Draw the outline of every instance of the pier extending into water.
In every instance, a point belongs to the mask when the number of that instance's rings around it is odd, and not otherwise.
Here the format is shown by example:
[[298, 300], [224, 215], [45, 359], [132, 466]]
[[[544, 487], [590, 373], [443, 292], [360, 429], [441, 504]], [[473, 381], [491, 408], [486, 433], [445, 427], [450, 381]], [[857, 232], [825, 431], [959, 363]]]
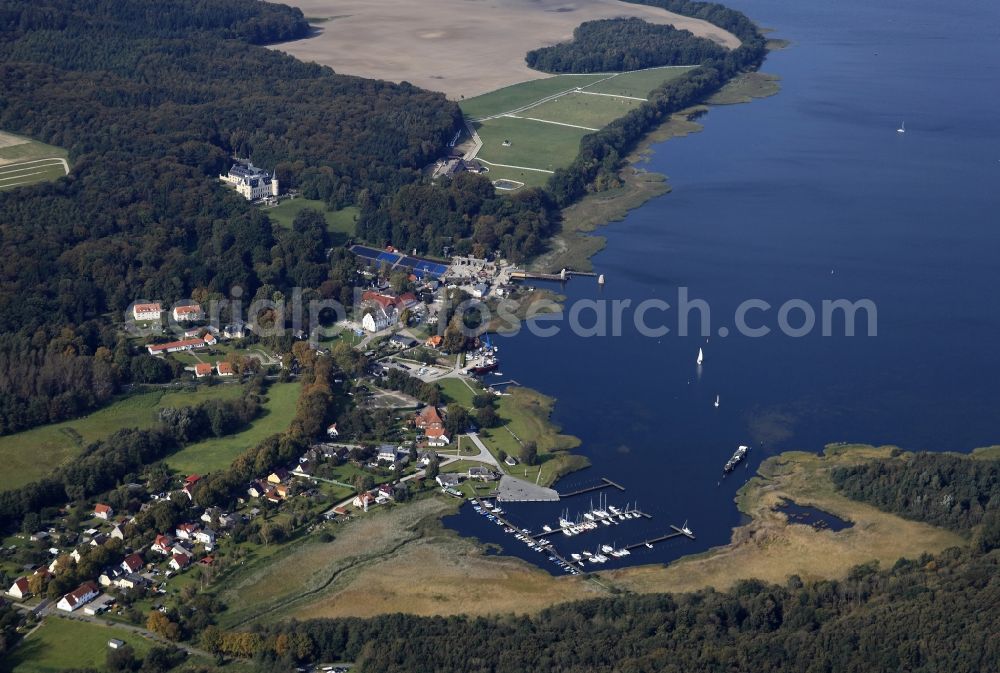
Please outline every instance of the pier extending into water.
[[542, 273], [522, 271], [513, 271], [509, 277], [513, 280], [541, 280], [564, 281], [568, 280], [571, 276], [596, 277], [599, 275], [594, 272], [587, 272], [564, 269], [559, 273]]
[[621, 485], [605, 477], [601, 477], [602, 483], [572, 491], [567, 493], [559, 493], [560, 498], [567, 498], [611, 487], [617, 488], [620, 491], [624, 492], [626, 489]]
[[625, 549], [630, 551], [637, 548], [643, 547], [683, 536], [693, 540], [696, 536], [689, 530], [685, 530], [674, 525], [670, 525], [674, 532], [646, 540], [626, 546]]

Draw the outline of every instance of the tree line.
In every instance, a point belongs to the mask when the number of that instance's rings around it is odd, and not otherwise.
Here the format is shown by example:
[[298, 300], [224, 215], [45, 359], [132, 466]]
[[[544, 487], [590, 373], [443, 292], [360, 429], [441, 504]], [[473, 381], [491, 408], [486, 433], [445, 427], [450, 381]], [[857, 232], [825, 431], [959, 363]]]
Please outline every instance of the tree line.
[[638, 18], [632, 17], [592, 21], [583, 23], [574, 30], [572, 41], [529, 51], [525, 59], [529, 67], [548, 73], [588, 73], [626, 71], [673, 65], [695, 65], [709, 59], [721, 58], [727, 50], [708, 39], [694, 36], [690, 31], [677, 29], [670, 25], [652, 24]]
[[25, 516], [68, 501], [80, 501], [106, 492], [123, 483], [146, 466], [161, 460], [183, 446], [207, 438], [236, 432], [259, 412], [264, 379], [259, 377], [247, 384], [241, 398], [231, 400], [208, 400], [196, 406], [162, 410], [159, 423], [149, 429], [128, 428], [119, 430], [108, 437], [94, 442], [85, 447], [80, 455], [62, 466], [54, 467], [49, 475], [40, 480], [16, 489], [0, 492], [0, 521], [5, 529], [18, 527]]
[[845, 495], [907, 518], [965, 532], [978, 528], [976, 544], [983, 546], [996, 546], [1000, 541], [1000, 460], [989, 460], [956, 454], [919, 452], [910, 456], [868, 461], [859, 465], [835, 468], [831, 473], [831, 480]]
[[618, 185], [617, 173], [624, 158], [648, 132], [668, 120], [670, 115], [703, 100], [740, 72], [758, 67], [766, 54], [766, 41], [757, 28], [744, 14], [715, 3], [689, 2], [685, 0], [628, 0], [705, 20], [729, 31], [741, 40], [741, 47], [706, 60], [700, 66], [680, 77], [669, 81], [650, 92], [647, 100], [598, 131], [582, 138], [578, 156], [569, 167], [557, 170], [545, 187], [559, 207], [565, 207], [583, 196], [590, 190]]
[[408, 251], [415, 249], [424, 254], [474, 254], [481, 257], [498, 252], [507, 259], [520, 263], [541, 253], [546, 240], [558, 230], [559, 217], [555, 205], [544, 191], [537, 189], [520, 190], [510, 196], [497, 193], [488, 177], [470, 173], [460, 173], [441, 184], [419, 183], [404, 186], [391, 196], [379, 202], [367, 201], [362, 204], [362, 213], [357, 223], [357, 236], [380, 245], [389, 243]]
[[899, 562], [884, 570], [874, 562], [853, 568], [845, 579], [806, 582], [793, 575], [783, 586], [745, 579], [726, 591], [707, 589], [687, 594], [625, 595], [557, 605], [537, 615], [421, 617], [396, 613], [368, 619], [327, 619], [266, 625], [247, 632], [205, 631], [203, 646], [231, 656], [257, 656], [260, 671], [284, 671], [306, 662], [350, 660], [359, 672], [400, 673], [459, 670], [474, 673], [491, 673], [607, 671], [625, 673], [666, 673], [690, 671], [793, 671], [807, 673], [856, 670], [876, 673], [952, 671], [970, 673], [989, 669], [1000, 657], [1000, 644], [994, 636], [1000, 622], [995, 606], [1000, 594], [997, 552], [977, 553], [956, 549]]

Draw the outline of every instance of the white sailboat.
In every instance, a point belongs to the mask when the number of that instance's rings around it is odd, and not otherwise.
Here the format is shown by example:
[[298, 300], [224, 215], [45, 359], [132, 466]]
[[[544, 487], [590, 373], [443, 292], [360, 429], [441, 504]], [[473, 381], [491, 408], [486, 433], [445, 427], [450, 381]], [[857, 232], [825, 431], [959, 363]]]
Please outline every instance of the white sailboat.
[[897, 129], [897, 133], [902, 134], [906, 132], [905, 129], [905, 121], [901, 122], [901, 126]]
[[720, 403], [720, 398], [718, 394], [714, 403], [714, 407], [717, 408], [719, 407]]
[[704, 358], [703, 353], [703, 349], [699, 348], [698, 356], [697, 357], [696, 362], [698, 365], [702, 365]]

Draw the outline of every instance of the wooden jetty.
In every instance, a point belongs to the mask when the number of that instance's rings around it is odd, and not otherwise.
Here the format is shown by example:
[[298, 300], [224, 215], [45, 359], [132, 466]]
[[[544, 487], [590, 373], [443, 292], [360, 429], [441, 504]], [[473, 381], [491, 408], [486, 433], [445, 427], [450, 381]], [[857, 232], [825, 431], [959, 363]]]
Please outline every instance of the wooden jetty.
[[654, 544], [679, 537], [687, 537], [692, 540], [695, 539], [693, 532], [687, 531], [671, 524], [670, 527], [674, 532], [646, 540], [626, 546], [625, 549], [630, 550], [645, 546], [648, 544]]
[[623, 492], [626, 490], [623, 486], [605, 477], [601, 477], [602, 483], [592, 486], [565, 493], [560, 493], [560, 498], [567, 498], [582, 494], [599, 490], [610, 487], [614, 487]]

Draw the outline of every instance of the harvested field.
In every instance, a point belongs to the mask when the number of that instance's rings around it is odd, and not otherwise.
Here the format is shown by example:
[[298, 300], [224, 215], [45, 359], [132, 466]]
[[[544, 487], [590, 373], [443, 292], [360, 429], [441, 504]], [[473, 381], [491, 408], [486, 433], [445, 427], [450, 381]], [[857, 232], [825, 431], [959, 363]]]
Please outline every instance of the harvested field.
[[318, 35], [274, 47], [305, 61], [312, 61], [331, 66], [337, 72], [393, 81], [406, 81], [427, 89], [441, 91], [456, 101], [513, 84], [547, 76], [528, 67], [523, 59], [529, 50], [571, 39], [573, 30], [585, 21], [626, 16], [642, 18], [653, 23], [671, 24], [732, 48], [740, 44], [735, 36], [709, 23], [648, 6], [609, 0], [512, 0], [502, 3], [470, 2], [466, 0], [294, 0], [288, 3], [301, 9], [306, 16], [331, 19], [316, 25]]

